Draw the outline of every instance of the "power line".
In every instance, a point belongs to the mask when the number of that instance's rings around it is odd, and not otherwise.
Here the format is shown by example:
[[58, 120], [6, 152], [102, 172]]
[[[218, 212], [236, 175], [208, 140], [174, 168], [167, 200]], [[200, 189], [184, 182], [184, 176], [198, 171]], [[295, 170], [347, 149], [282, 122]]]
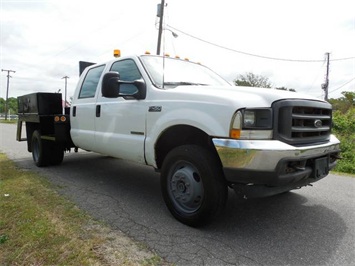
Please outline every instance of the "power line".
[[[166, 26], [185, 35], [216, 47], [227, 50], [233, 52], [249, 56], [251, 56], [264, 59], [280, 61], [294, 62], [309, 63], [320, 62], [324, 62], [324, 60], [313, 60], [297, 59], [293, 59], [279, 58], [266, 56], [254, 54], [247, 52], [241, 51], [227, 47], [211, 42], [195, 36], [191, 34], [187, 33], [169, 25]], [[355, 59], [355, 55], [354, 57], [339, 58], [330, 60], [331, 61], [338, 61], [351, 60]]]
[[348, 60], [355, 59], [355, 57], [348, 57], [344, 58], [340, 58], [332, 59], [329, 61], [343, 61]]
[[314, 89], [315, 82], [318, 80], [320, 74], [322, 69], [323, 69], [323, 67], [326, 62], [324, 61], [321, 66], [316, 75], [312, 83], [310, 84], [312, 84], [307, 91], [309, 92], [309, 91]]
[[355, 80], [355, 77], [353, 77], [353, 78], [339, 87], [329, 92], [330, 93], [331, 93], [340, 89], [350, 83], [354, 80]]

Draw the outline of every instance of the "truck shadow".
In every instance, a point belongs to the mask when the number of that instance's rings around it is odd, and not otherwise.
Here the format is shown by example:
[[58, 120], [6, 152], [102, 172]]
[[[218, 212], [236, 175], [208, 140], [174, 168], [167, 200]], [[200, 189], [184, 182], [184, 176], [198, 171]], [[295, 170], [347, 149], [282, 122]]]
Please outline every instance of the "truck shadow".
[[146, 244], [161, 256], [177, 265], [199, 265], [204, 263], [208, 265], [244, 264], [249, 265], [261, 264], [272, 265], [288, 264], [297, 265], [320, 265], [329, 263], [346, 232], [346, 225], [337, 213], [323, 205], [314, 203], [302, 195], [302, 190], [262, 199], [238, 200], [232, 190], [229, 194], [229, 198], [225, 212], [210, 225], [200, 228], [192, 228], [179, 223], [170, 215], [161, 197], [159, 175], [151, 168], [91, 153], [67, 155], [62, 166], [42, 168], [39, 171], [49, 178], [51, 182], [58, 186], [58, 190], [94, 217], [109, 223], [112, 228], [121, 230], [131, 237]]
[[217, 234], [223, 235], [228, 234], [231, 242], [238, 246], [243, 251], [240, 253], [248, 253], [248, 250], [253, 250], [253, 257], [258, 258], [256, 261], [274, 265], [280, 264], [305, 265], [322, 265], [326, 264], [336, 251], [339, 244], [346, 233], [346, 226], [344, 221], [337, 213], [323, 205], [310, 203], [308, 199], [301, 194], [302, 190], [279, 195], [271, 197], [241, 201], [237, 199], [234, 193], [230, 193], [227, 208], [223, 215], [216, 223], [202, 230], [212, 230]]

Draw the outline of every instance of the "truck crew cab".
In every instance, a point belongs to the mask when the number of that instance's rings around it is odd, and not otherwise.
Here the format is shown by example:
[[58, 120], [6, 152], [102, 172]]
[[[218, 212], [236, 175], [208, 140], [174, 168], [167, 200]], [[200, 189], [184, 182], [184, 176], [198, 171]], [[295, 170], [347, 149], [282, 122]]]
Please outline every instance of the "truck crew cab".
[[[64, 114], [61, 110], [61, 94], [37, 93], [19, 97], [19, 116], [17, 140], [25, 140], [37, 166], [61, 164], [65, 150], [79, 148], [152, 166], [161, 173], [161, 189], [166, 205], [174, 217], [186, 225], [197, 226], [206, 223], [223, 209], [227, 199], [228, 187], [234, 189], [238, 195], [244, 198], [273, 195], [308, 185], [325, 177], [336, 164], [339, 154], [339, 140], [331, 134], [332, 106], [327, 102], [298, 93], [259, 88], [233, 86], [205, 66], [181, 59], [151, 55], [121, 57], [106, 63], [90, 65], [83, 72], [77, 85], [71, 106]], [[26, 122], [26, 139], [21, 136], [22, 122]]]

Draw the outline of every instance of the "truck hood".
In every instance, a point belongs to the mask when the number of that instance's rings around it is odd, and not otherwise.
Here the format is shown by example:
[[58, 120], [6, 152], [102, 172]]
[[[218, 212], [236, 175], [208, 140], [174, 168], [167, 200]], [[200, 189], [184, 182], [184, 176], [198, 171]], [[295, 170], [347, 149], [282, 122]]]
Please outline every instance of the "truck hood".
[[233, 106], [239, 107], [270, 107], [273, 102], [284, 99], [304, 99], [316, 101], [323, 101], [316, 98], [305, 94], [294, 92], [285, 91], [267, 88], [246, 87], [240, 86], [225, 86], [221, 87], [211, 86], [180, 86], [173, 89], [169, 89], [168, 92], [174, 94], [174, 99], [194, 100], [218, 103], [224, 104], [228, 103]]

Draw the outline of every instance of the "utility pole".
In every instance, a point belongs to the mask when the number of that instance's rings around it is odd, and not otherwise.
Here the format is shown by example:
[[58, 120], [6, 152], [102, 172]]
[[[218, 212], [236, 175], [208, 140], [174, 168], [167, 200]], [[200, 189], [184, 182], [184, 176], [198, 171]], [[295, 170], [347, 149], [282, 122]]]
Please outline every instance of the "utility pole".
[[327, 64], [326, 70], [325, 83], [324, 82], [321, 86], [322, 88], [325, 92], [324, 100], [327, 101], [328, 101], [328, 95], [329, 79], [329, 66], [330, 62], [329, 57], [330, 59], [330, 53], [327, 53], [325, 54], [326, 58]]
[[7, 120], [8, 110], [8, 100], [9, 84], [9, 80], [11, 76], [10, 75], [11, 72], [15, 73], [17, 71], [11, 70], [7, 70], [3, 69], [0, 71], [4, 72], [3, 71], [7, 72], [7, 89], [6, 94], [5, 109], [5, 120]]
[[160, 55], [161, 46], [161, 42], [163, 27], [164, 14], [165, 0], [162, 0], [161, 3], [162, 4], [158, 4], [157, 17], [159, 17], [160, 18], [159, 25], [158, 39], [157, 48], [157, 55]]
[[64, 103], [64, 107], [66, 107], [67, 103], [67, 99], [66, 101], [67, 97], [67, 80], [69, 77], [68, 76], [64, 76], [64, 77], [61, 78], [64, 79], [65, 79], [65, 92]]

